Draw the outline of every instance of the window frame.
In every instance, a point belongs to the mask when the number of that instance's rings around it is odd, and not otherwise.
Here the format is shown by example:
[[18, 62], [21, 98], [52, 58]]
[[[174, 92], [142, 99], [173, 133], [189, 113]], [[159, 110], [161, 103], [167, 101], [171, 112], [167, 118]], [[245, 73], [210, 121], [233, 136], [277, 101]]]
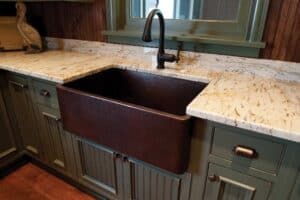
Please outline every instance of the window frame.
[[[168, 40], [180, 42], [190, 42], [200, 44], [207, 44], [237, 46], [248, 48], [256, 48], [253, 57], [257, 57], [259, 53], [259, 49], [265, 47], [265, 43], [262, 41], [262, 37], [267, 13], [269, 4], [269, 0], [241, 0], [236, 20], [197, 20], [167, 19], [165, 20], [166, 26], [166, 39]], [[104, 31], [103, 34], [108, 36], [109, 40], [115, 37], [140, 38], [142, 34], [143, 28], [145, 23], [145, 19], [135, 18], [131, 18], [130, 13], [131, 15], [131, 0], [106, 0], [107, 10], [107, 26], [108, 30]], [[153, 22], [153, 32], [154, 38], [158, 38], [158, 31], [159, 27], [157, 22]]]

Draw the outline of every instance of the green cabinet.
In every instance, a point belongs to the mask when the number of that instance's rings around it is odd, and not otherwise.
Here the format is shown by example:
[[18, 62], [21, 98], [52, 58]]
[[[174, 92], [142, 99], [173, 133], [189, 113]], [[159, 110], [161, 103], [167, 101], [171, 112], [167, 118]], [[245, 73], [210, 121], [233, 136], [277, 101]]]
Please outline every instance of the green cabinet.
[[13, 155], [17, 152], [17, 148], [11, 127], [10, 122], [8, 118], [7, 112], [3, 97], [2, 96], [1, 89], [0, 92], [0, 160], [4, 159]]
[[191, 180], [191, 176], [189, 173], [179, 176], [159, 169], [144, 163], [132, 159], [111, 150], [100, 145], [95, 144], [77, 136], [73, 135], [74, 140], [73, 141], [77, 166], [77, 174], [79, 182], [99, 194], [112, 199], [160, 200], [172, 200], [177, 199], [188, 200], [189, 186]]
[[233, 200], [262, 200], [267, 199], [271, 188], [271, 183], [258, 178], [252, 177], [235, 171], [231, 169], [219, 166], [214, 164], [210, 164], [208, 174], [204, 199], [211, 200], [224, 200], [228, 199]]
[[202, 120], [197, 122], [192, 135], [190, 161], [187, 173], [180, 175], [173, 174], [100, 145], [67, 132], [63, 130], [56, 91], [54, 83], [12, 73], [2, 73], [0, 79], [0, 168], [6, 159], [24, 153], [35, 158], [49, 167], [71, 178], [77, 183], [86, 187], [95, 193], [113, 200], [202, 200], [226, 199], [235, 200], [277, 200], [285, 199], [296, 200], [300, 199], [300, 173], [299, 169], [300, 163], [299, 157], [300, 149], [299, 143], [292, 142], [261, 135], [257, 133]]
[[42, 160], [48, 164], [48, 165], [65, 174], [72, 177], [75, 173], [74, 162], [74, 153], [72, 147], [72, 142], [71, 135], [63, 130], [62, 125], [60, 121], [60, 115], [58, 110], [42, 105], [37, 104], [37, 116], [39, 128], [39, 135], [41, 142], [43, 146]]
[[[8, 89], [8, 93], [6, 100], [11, 106], [9, 110], [7, 111], [13, 124], [13, 131], [15, 135], [20, 137], [23, 148], [28, 155], [37, 159], [43, 163], [59, 172], [71, 177], [75, 177], [76, 172], [74, 158], [74, 154], [71, 134], [68, 133], [63, 130], [60, 120], [60, 114], [57, 101], [55, 84], [25, 76], [12, 73], [6, 73], [4, 84]], [[8, 149], [8, 146], [15, 146], [12, 139], [11, 139], [6, 136], [5, 140], [8, 142], [1, 140], [0, 144], [3, 149], [3, 155], [11, 151], [15, 150], [15, 148]], [[8, 126], [3, 123], [8, 124], [8, 120], [5, 116], [6, 121], [1, 119], [5, 112], [5, 106], [2, 106], [2, 102], [0, 101], [1, 106], [0, 107], [1, 113], [0, 115], [1, 121], [0, 125], [1, 131], [6, 129], [9, 134]], [[5, 147], [8, 151], [4, 151]]]
[[149, 200], [187, 200], [189, 193], [189, 187], [191, 180], [191, 175], [188, 173], [181, 175], [177, 175], [170, 173], [149, 165], [140, 161], [129, 159], [125, 156], [124, 162], [127, 170], [126, 171], [124, 180], [127, 187], [126, 191], [126, 199], [133, 199], [140, 200], [138, 199]]
[[123, 178], [122, 174], [123, 168], [123, 161], [120, 154], [118, 154], [109, 149], [73, 135], [73, 143], [75, 155], [76, 164], [77, 168], [77, 173], [78, 181], [82, 184], [101, 195], [108, 197], [111, 199], [123, 199]]
[[299, 169], [297, 180], [296, 178], [295, 184], [293, 188], [292, 195], [291, 193], [291, 198], [289, 199], [294, 200], [299, 200], [300, 198], [300, 171]]
[[[299, 190], [297, 184], [299, 189], [299, 181], [295, 181], [299, 173], [300, 160], [298, 158], [300, 148], [298, 143], [283, 140], [272, 137], [259, 134], [234, 127], [231, 127], [211, 122], [209, 126], [212, 126], [211, 137], [211, 143], [208, 155], [209, 171], [208, 169], [205, 191], [205, 199], [220, 199], [224, 198], [235, 199], [249, 199], [274, 200], [291, 199], [299, 197]], [[292, 193], [293, 186], [294, 189]]]
[[29, 80], [26, 77], [9, 74], [7, 77], [7, 81], [10, 93], [10, 100], [12, 104], [13, 108], [13, 115], [15, 119], [14, 121], [16, 126], [17, 133], [21, 136], [23, 145], [27, 152], [33, 156], [39, 157], [41, 148], [39, 139], [38, 134], [38, 129], [35, 116], [33, 102], [31, 96], [31, 88], [29, 84]]

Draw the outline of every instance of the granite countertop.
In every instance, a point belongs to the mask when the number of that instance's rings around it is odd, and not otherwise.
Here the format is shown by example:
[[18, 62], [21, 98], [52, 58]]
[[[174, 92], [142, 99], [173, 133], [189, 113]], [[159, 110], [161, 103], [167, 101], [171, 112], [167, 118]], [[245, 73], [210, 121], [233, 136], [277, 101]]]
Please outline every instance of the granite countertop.
[[64, 83], [113, 67], [123, 68], [203, 82], [209, 83], [207, 87], [187, 106], [187, 114], [209, 120], [292, 141], [300, 142], [300, 63], [294, 63], [254, 59], [188, 52], [181, 52], [181, 61], [177, 64], [166, 64], [166, 69], [162, 70], [156, 69], [156, 49], [104, 43], [47, 38], [48, 46], [52, 50], [37, 54], [24, 54], [24, 52], [12, 52], [0, 53], [0, 69], [11, 71], [59, 83]]

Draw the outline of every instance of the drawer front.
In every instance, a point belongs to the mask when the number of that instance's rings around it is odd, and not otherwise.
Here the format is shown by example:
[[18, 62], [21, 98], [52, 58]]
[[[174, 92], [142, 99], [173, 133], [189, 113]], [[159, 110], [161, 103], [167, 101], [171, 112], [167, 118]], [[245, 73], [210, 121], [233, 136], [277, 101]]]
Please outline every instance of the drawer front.
[[30, 88], [29, 87], [28, 79], [26, 77], [10, 74], [7, 76], [8, 84], [13, 87], [15, 88], [24, 89]]
[[233, 166], [235, 164], [241, 166], [248, 167], [252, 169], [263, 171], [270, 174], [276, 174], [280, 166], [281, 161], [286, 147], [284, 144], [281, 144], [274, 141], [256, 137], [251, 135], [251, 132], [247, 133], [234, 131], [234, 130], [217, 127], [214, 130], [214, 135], [213, 142], [211, 150], [211, 154], [224, 159], [232, 161]]
[[35, 101], [36, 101], [41, 104], [46, 105], [53, 108], [58, 108], [58, 102], [56, 88], [54, 85], [48, 84], [44, 82], [35, 80], [34, 79], [33, 84], [35, 97]]

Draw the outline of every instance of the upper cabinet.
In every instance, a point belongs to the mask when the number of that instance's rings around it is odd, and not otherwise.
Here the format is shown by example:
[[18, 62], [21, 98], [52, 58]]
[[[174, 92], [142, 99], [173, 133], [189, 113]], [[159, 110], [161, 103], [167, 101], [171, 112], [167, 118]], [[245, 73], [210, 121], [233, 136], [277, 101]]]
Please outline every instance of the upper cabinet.
[[[268, 0], [166, 0], [162, 1], [156, 0], [126, 0], [122, 1], [114, 0], [107, 0], [108, 18], [108, 30], [104, 32], [112, 42], [131, 43], [146, 45], [141, 41], [141, 37], [147, 15], [153, 8], [159, 8], [165, 16], [166, 32], [167, 46], [170, 48], [177, 48], [178, 42], [184, 43], [184, 49], [189, 50], [228, 54], [257, 57], [260, 49], [265, 47], [265, 43], [261, 40], [269, 2]], [[158, 23], [154, 23], [153, 28], [158, 36]]]

